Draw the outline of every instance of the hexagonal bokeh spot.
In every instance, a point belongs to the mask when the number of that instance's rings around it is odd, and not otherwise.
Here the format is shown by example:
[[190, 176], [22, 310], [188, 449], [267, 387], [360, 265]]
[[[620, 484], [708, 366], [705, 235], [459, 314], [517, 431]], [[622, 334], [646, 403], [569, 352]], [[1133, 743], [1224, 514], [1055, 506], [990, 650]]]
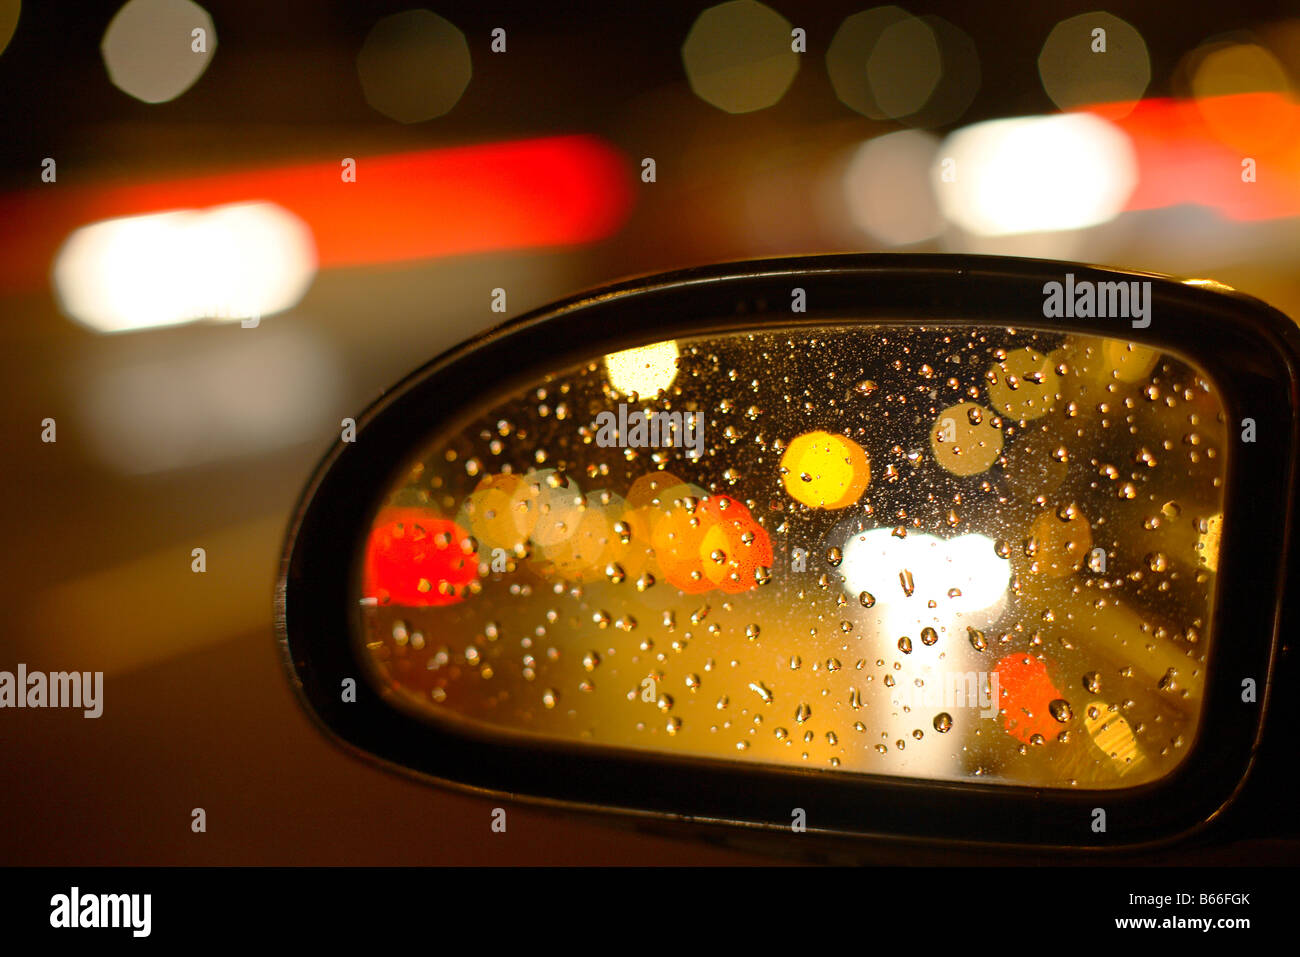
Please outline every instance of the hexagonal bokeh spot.
[[799, 69], [799, 54], [792, 49], [792, 24], [774, 10], [754, 0], [732, 0], [703, 11], [693, 25], [682, 47], [683, 64], [691, 88], [701, 99], [722, 110], [735, 114], [752, 112], [772, 106], [784, 96]]
[[357, 58], [357, 70], [366, 100], [375, 110], [401, 123], [418, 123], [444, 115], [458, 103], [469, 83], [472, 73], [470, 52], [463, 32], [447, 19], [427, 10], [417, 8], [380, 19], [370, 31]]
[[[1104, 103], [1122, 104], [1135, 102], [1142, 97], [1151, 79], [1151, 66], [1147, 47], [1140, 33], [1129, 23], [1107, 12], [1098, 11], [1074, 16], [1062, 21], [1053, 28], [1044, 43], [1037, 62], [1039, 74], [1045, 91], [1059, 109], [1068, 110], [1085, 105]], [[1132, 108], [1121, 106], [1100, 112], [1112, 119], [1126, 115]]]
[[111, 81], [124, 92], [146, 103], [159, 103], [173, 100], [188, 90], [206, 70], [215, 52], [217, 39], [212, 20], [207, 11], [191, 0], [129, 0], [109, 23], [101, 44], [101, 52]]

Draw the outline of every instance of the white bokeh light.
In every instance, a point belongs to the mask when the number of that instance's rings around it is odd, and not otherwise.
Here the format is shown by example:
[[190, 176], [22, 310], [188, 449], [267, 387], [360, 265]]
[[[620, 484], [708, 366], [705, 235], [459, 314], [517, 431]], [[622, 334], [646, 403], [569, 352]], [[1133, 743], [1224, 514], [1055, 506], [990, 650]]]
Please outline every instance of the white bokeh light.
[[309, 227], [296, 216], [276, 204], [262, 202], [227, 205], [206, 210], [181, 210], [107, 220], [81, 227], [68, 237], [56, 256], [52, 278], [61, 307], [71, 317], [98, 332], [109, 333], [174, 325], [206, 318], [232, 320], [263, 316], [290, 308], [300, 300], [315, 275], [317, 261], [314, 241]]
[[1135, 150], [1127, 135], [1115, 125], [1094, 115], [1080, 113], [1056, 116], [1015, 118], [979, 123], [956, 131], [941, 145], [930, 175], [941, 208], [948, 219], [971, 233], [987, 236], [1076, 229], [1106, 222], [1121, 213], [1138, 180]]

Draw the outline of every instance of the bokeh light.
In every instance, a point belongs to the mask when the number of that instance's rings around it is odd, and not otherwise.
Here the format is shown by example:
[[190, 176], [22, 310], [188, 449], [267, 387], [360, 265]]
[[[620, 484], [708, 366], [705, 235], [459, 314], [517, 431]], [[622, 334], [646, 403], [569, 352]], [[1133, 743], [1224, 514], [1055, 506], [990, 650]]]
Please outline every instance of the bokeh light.
[[15, 33], [21, 12], [21, 0], [0, 0], [0, 54], [2, 54]]
[[992, 669], [998, 677], [1002, 722], [1006, 731], [1024, 744], [1052, 742], [1065, 727], [1051, 713], [1051, 702], [1061, 699], [1061, 693], [1053, 682], [1046, 665], [1041, 659], [1022, 653], [1003, 656]]
[[[129, 0], [109, 23], [101, 44], [101, 51], [110, 79], [122, 91], [147, 103], [160, 103], [175, 99], [191, 87], [207, 68], [216, 50], [217, 36], [210, 16], [203, 8], [189, 0]], [[200, 37], [194, 36], [196, 30], [204, 31]]]
[[1045, 92], [1061, 110], [1070, 110], [1084, 105], [1113, 120], [1127, 115], [1146, 90], [1151, 80], [1150, 56], [1142, 36], [1131, 24], [1107, 12], [1097, 11], [1072, 17], [1058, 23], [1047, 37], [1038, 59], [1038, 70]]
[[979, 616], [971, 618], [971, 622], [986, 622], [989, 612], [995, 616], [1004, 605], [1011, 573], [1009, 563], [996, 557], [992, 540], [981, 534], [968, 534], [946, 539], [914, 531], [901, 538], [887, 527], [849, 535], [842, 547], [842, 560], [839, 569], [847, 595], [857, 603], [864, 592], [872, 596], [872, 607], [887, 613], [886, 631], [934, 620], [947, 629], [960, 617]]
[[942, 70], [931, 96], [917, 112], [900, 118], [908, 126], [935, 128], [953, 123], [965, 113], [979, 90], [981, 82], [980, 60], [974, 42], [964, 31], [943, 18], [931, 14], [920, 18], [931, 30], [938, 46]]
[[401, 123], [418, 123], [444, 115], [460, 100], [471, 79], [472, 69], [470, 52], [464, 34], [451, 22], [428, 10], [418, 9], [398, 13], [379, 20], [369, 32], [357, 57], [357, 71], [366, 100], [377, 111]]
[[1049, 578], [1066, 578], [1081, 568], [1092, 548], [1093, 540], [1089, 520], [1074, 506], [1066, 505], [1039, 514], [1032, 523], [1023, 548], [1016, 555], [1017, 567], [1023, 566], [1030, 573], [1043, 575]]
[[931, 449], [937, 462], [950, 473], [962, 476], [978, 474], [989, 469], [1001, 453], [1003, 446], [1003, 432], [993, 424], [994, 415], [988, 410], [973, 403], [961, 402], [940, 412], [931, 429], [930, 436]]
[[1053, 359], [1026, 347], [1009, 352], [1004, 359], [990, 366], [986, 374], [987, 388], [990, 403], [999, 414], [1009, 416], [1015, 420], [1033, 420], [1046, 414], [1056, 402], [1060, 386], [1060, 380]]
[[463, 600], [471, 583], [477, 579], [477, 556], [471, 537], [455, 523], [426, 510], [393, 508], [381, 511], [372, 527], [363, 561], [363, 596], [380, 604], [391, 603], [414, 607], [448, 605]]
[[652, 397], [670, 387], [677, 373], [679, 351], [675, 340], [666, 340], [609, 354], [603, 358], [610, 385], [615, 390], [627, 396]]
[[[971, 233], [988, 236], [1075, 229], [1109, 221], [1122, 211], [1137, 182], [1136, 156], [1131, 141], [1117, 126], [1095, 115], [1081, 114], [1003, 119], [974, 124], [954, 132], [940, 147], [939, 158], [931, 169], [931, 180], [942, 211], [952, 221]], [[948, 169], [955, 171], [955, 179], [944, 179]]]
[[944, 229], [945, 221], [936, 204], [929, 179], [929, 171], [935, 160], [938, 140], [929, 133], [908, 130], [877, 137], [865, 143], [856, 150], [845, 171], [843, 183], [844, 198], [850, 215], [856, 226], [887, 245], [904, 245], [932, 239]]
[[867, 455], [861, 447], [846, 437], [821, 431], [815, 431], [800, 435], [793, 440], [783, 454], [780, 465], [783, 484], [788, 494], [797, 501], [814, 508], [837, 509], [852, 505], [860, 498], [870, 481], [870, 469]]
[[1292, 94], [1292, 86], [1285, 67], [1271, 51], [1256, 43], [1221, 42], [1203, 45], [1190, 55], [1190, 86], [1199, 111], [1213, 135], [1228, 146], [1253, 152], [1281, 143], [1292, 145], [1297, 131], [1293, 112], [1277, 110], [1274, 98], [1262, 94], [1278, 94], [1289, 98]]
[[831, 40], [826, 56], [828, 73], [837, 97], [851, 109], [875, 120], [900, 119], [921, 110], [938, 86], [942, 70], [939, 43], [934, 32], [927, 23], [897, 6], [883, 6], [852, 15], [845, 19]]
[[98, 332], [108, 333], [173, 325], [205, 318], [231, 320], [259, 317], [288, 309], [301, 300], [317, 270], [315, 248], [309, 227], [288, 211], [272, 203], [243, 203], [203, 210], [182, 210], [102, 221], [77, 229], [60, 248], [53, 267], [54, 286], [62, 309], [74, 319]]
[[683, 65], [692, 90], [703, 100], [728, 113], [747, 113], [773, 106], [785, 95], [799, 68], [800, 55], [792, 49], [792, 24], [771, 8], [754, 0], [733, 0], [704, 10], [695, 21], [682, 47]]
[[485, 477], [467, 498], [457, 516], [457, 521], [469, 529], [487, 551], [502, 549], [514, 557], [522, 557], [525, 545], [536, 523], [537, 513], [523, 504], [524, 495], [516, 498], [524, 484], [523, 478], [514, 474], [502, 473]]
[[924, 106], [938, 85], [942, 68], [938, 41], [928, 24], [916, 17], [908, 17], [891, 24], [883, 30], [867, 62], [867, 76], [878, 105], [887, 118], [896, 119], [916, 113]]

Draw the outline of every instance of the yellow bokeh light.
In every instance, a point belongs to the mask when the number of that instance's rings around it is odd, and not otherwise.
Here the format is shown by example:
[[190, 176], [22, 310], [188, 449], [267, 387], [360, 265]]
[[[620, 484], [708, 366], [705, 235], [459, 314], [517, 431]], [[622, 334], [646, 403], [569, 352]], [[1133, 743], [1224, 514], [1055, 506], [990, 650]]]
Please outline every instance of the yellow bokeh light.
[[870, 481], [869, 461], [864, 450], [849, 438], [820, 431], [799, 435], [790, 444], [781, 458], [782, 479], [787, 492], [795, 500], [814, 508], [839, 509], [855, 503], [862, 495]]
[[1016, 420], [1033, 420], [1046, 414], [1056, 402], [1061, 378], [1055, 370], [1053, 360], [1032, 349], [1026, 347], [1008, 353], [1005, 359], [991, 366], [988, 372], [988, 394], [991, 405], [999, 414], [1010, 416]]
[[836, 95], [847, 106], [872, 120], [901, 119], [922, 110], [936, 90], [944, 71], [939, 41], [930, 24], [893, 5], [874, 8], [851, 15], [843, 21], [833, 37], [826, 53], [827, 70]]
[[1104, 340], [1102, 350], [1108, 375], [1113, 372], [1115, 378], [1126, 383], [1134, 383], [1144, 381], [1154, 368], [1160, 356], [1159, 351], [1134, 343], [1109, 338]]
[[534, 544], [544, 547], [558, 544], [572, 535], [581, 519], [586, 504], [580, 488], [573, 480], [552, 469], [529, 472], [511, 495], [511, 510], [516, 524], [521, 533], [526, 527]]
[[776, 11], [754, 0], [732, 0], [703, 11], [693, 25], [682, 48], [682, 58], [688, 81], [696, 95], [717, 108], [733, 114], [748, 113], [774, 105], [784, 96], [799, 68], [800, 55], [792, 49], [792, 25]]
[[1078, 570], [1087, 558], [1093, 542], [1089, 520], [1076, 508], [1066, 512], [1065, 508], [1041, 513], [1034, 521], [1017, 562], [1024, 565], [1029, 572], [1044, 575], [1051, 578], [1064, 578]]
[[987, 409], [972, 403], [962, 402], [940, 412], [931, 429], [930, 436], [931, 448], [937, 462], [946, 470], [956, 475], [967, 476], [984, 472], [996, 461], [1003, 447], [1003, 432], [991, 423], [995, 415]]
[[0, 54], [4, 51], [15, 32], [21, 11], [21, 0], [0, 0]]
[[1044, 90], [1063, 112], [1087, 105], [1111, 120], [1126, 116], [1144, 93], [1151, 80], [1151, 65], [1147, 47], [1140, 33], [1130, 23], [1103, 11], [1097, 11], [1068, 18], [1055, 26], [1045, 42], [1038, 60], [1038, 68]]
[[485, 550], [500, 548], [517, 555], [526, 543], [536, 521], [536, 511], [525, 506], [526, 492], [517, 503], [514, 497], [524, 485], [523, 479], [516, 475], [503, 473], [484, 478], [465, 502], [457, 519], [458, 524], [469, 529]]
[[541, 549], [541, 557], [544, 561], [543, 567], [552, 574], [571, 580], [591, 580], [602, 576], [618, 540], [614, 525], [623, 511], [623, 501], [615, 495], [606, 496], [607, 501], [601, 504], [598, 492], [587, 496], [587, 503], [576, 516], [572, 533], [556, 543]]
[[1227, 145], [1244, 150], [1251, 150], [1291, 141], [1295, 132], [1288, 113], [1278, 111], [1270, 98], [1252, 97], [1247, 94], [1278, 94], [1290, 96], [1292, 88], [1285, 68], [1273, 53], [1256, 43], [1214, 43], [1195, 50], [1190, 58], [1194, 63], [1190, 84], [1198, 109], [1213, 134]]
[[652, 397], [670, 387], [677, 373], [678, 348], [675, 341], [668, 340], [605, 355], [604, 362], [610, 385], [613, 389], [627, 396]]

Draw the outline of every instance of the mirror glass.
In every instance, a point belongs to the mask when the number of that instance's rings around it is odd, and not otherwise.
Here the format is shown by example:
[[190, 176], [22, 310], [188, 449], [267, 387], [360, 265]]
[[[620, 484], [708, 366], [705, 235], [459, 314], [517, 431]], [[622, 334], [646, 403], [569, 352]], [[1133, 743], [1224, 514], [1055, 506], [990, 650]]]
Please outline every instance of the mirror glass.
[[1165, 776], [1184, 759], [1197, 732], [1205, 683], [1228, 450], [1224, 412], [1216, 385], [1184, 359], [1119, 339], [977, 325], [845, 325], [669, 340], [602, 356], [491, 398], [460, 422], [431, 423], [375, 508], [369, 536], [356, 560], [356, 637], [373, 681], [402, 707], [431, 719], [573, 743], [857, 774], [1083, 789], [1127, 788]]

